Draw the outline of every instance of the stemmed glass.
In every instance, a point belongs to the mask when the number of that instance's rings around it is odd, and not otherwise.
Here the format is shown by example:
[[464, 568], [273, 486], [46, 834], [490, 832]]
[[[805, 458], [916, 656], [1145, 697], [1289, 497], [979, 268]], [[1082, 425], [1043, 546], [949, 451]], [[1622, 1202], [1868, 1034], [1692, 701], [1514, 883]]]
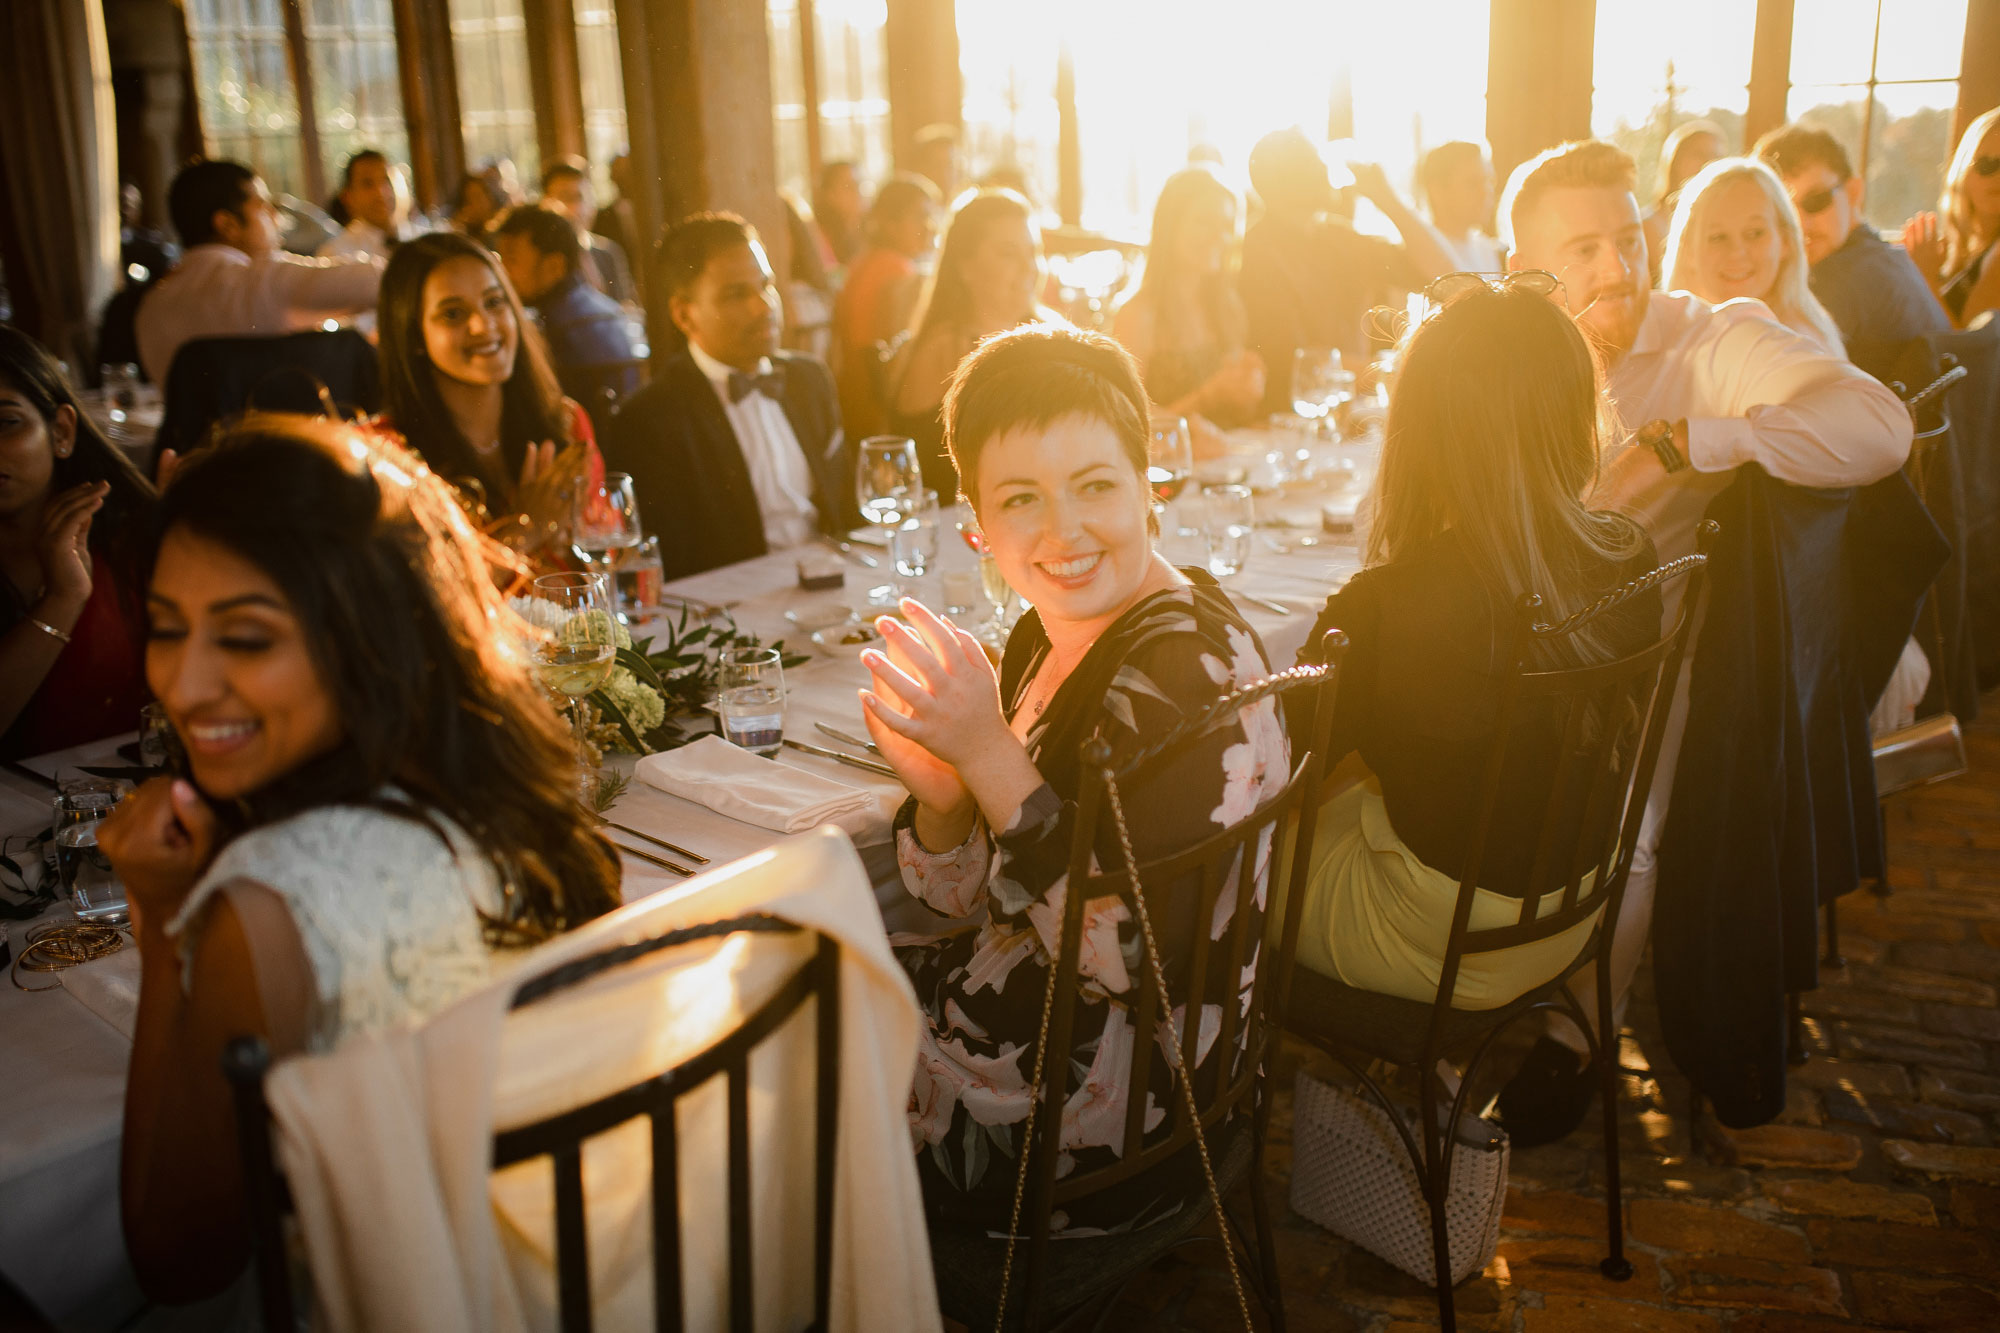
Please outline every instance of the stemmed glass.
[[[857, 456], [857, 502], [864, 519], [891, 534], [908, 520], [922, 487], [922, 472], [915, 441], [907, 436], [879, 435], [862, 439]], [[891, 581], [869, 590], [868, 601], [875, 605], [894, 605], [902, 591], [891, 573]]]
[[1012, 603], [1013, 592], [1000, 573], [997, 563], [989, 552], [975, 512], [970, 502], [961, 496], [956, 505], [956, 528], [967, 546], [977, 555], [982, 592], [991, 609], [990, 618], [974, 632], [981, 641], [995, 648], [1004, 647], [1007, 634], [1006, 618]]
[[[611, 578], [624, 554], [639, 545], [644, 538], [632, 478], [623, 473], [606, 473], [602, 486], [583, 485], [577, 489], [572, 508], [572, 550], [589, 571]], [[618, 601], [613, 583], [614, 610]]]
[[1338, 348], [1299, 348], [1294, 355], [1292, 398], [1294, 412], [1305, 419], [1333, 426], [1332, 417], [1339, 407], [1353, 398], [1355, 382], [1353, 373], [1345, 369]]
[[[1184, 489], [1193, 473], [1193, 452], [1191, 431], [1185, 418], [1171, 415], [1155, 415], [1149, 421], [1148, 479], [1154, 491], [1156, 512], [1161, 516], [1163, 526], [1167, 506]], [[1182, 526], [1175, 529], [1176, 536], [1195, 536], [1191, 529]]]
[[580, 700], [609, 682], [617, 651], [616, 626], [609, 574], [594, 572], [564, 572], [535, 579], [534, 596], [554, 606], [557, 627], [538, 648], [533, 667], [542, 686], [567, 707], [577, 748], [579, 767], [579, 796], [587, 802], [595, 795], [595, 777], [588, 762]]

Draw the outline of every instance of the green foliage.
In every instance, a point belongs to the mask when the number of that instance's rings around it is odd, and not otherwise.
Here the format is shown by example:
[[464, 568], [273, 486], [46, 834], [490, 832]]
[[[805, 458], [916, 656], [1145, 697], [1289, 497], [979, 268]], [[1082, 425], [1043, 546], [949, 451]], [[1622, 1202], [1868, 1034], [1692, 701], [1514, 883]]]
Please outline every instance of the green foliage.
[[[666, 722], [641, 739], [640, 752], [655, 752], [681, 746], [714, 730], [705, 707], [716, 691], [719, 659], [723, 652], [733, 649], [775, 648], [780, 652], [782, 665], [792, 669], [809, 660], [806, 656], [787, 651], [782, 639], [770, 644], [740, 629], [726, 613], [715, 620], [695, 617], [684, 606], [676, 617], [654, 621], [658, 634], [618, 650], [616, 663], [630, 671], [643, 684], [658, 691], [666, 702]], [[598, 692], [592, 701], [631, 736], [632, 728]]]

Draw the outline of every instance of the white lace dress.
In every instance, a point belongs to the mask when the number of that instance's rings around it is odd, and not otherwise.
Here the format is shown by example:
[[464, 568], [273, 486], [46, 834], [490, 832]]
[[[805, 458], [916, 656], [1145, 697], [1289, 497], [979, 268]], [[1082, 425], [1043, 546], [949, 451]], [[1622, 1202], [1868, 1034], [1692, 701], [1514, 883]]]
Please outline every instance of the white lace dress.
[[499, 912], [503, 899], [496, 870], [459, 827], [433, 814], [449, 843], [424, 823], [365, 806], [321, 807], [244, 834], [223, 849], [168, 928], [180, 941], [185, 983], [197, 932], [186, 929], [216, 892], [233, 881], [254, 881], [278, 893], [289, 909], [311, 963], [317, 1002], [308, 1050], [322, 1054], [347, 1039], [420, 1021], [491, 979], [509, 956], [486, 945], [479, 912]]

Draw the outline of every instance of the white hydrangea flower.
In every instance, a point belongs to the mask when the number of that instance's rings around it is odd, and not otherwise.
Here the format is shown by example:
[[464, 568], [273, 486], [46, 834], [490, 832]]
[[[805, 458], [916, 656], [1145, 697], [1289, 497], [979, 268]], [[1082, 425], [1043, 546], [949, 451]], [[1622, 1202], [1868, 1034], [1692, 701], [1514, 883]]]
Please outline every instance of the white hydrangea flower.
[[628, 669], [619, 667], [614, 669], [603, 692], [642, 736], [663, 725], [666, 715], [665, 703], [658, 692], [643, 683]]

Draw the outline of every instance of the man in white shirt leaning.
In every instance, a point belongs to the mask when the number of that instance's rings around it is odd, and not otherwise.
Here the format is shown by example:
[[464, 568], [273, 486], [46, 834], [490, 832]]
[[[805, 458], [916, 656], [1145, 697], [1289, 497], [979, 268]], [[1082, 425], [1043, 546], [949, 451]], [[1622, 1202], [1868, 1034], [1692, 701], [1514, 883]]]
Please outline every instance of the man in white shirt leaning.
[[343, 230], [318, 248], [318, 258], [387, 257], [396, 244], [407, 238], [412, 201], [405, 173], [379, 149], [366, 148], [354, 153], [345, 164], [339, 197], [349, 219]]
[[169, 211], [184, 247], [181, 262], [147, 293], [134, 320], [141, 361], [151, 381], [164, 385], [176, 353], [187, 342], [205, 338], [279, 335], [318, 328], [329, 320], [343, 320], [375, 307], [384, 260], [379, 255], [327, 261], [291, 255], [281, 249], [278, 215], [265, 184], [250, 167], [233, 161], [203, 160], [182, 168], [169, 189]]
[[[1597, 347], [1606, 368], [1608, 393], [1630, 440], [1608, 454], [1593, 504], [1630, 512], [1644, 525], [1664, 562], [1694, 550], [1694, 532], [1708, 505], [1742, 464], [1755, 463], [1779, 480], [1817, 489], [1856, 486], [1878, 481], [1900, 468], [1909, 454], [1913, 428], [1898, 398], [1880, 382], [1778, 323], [1760, 302], [1741, 298], [1714, 308], [1685, 293], [1649, 291], [1647, 245], [1634, 192], [1634, 160], [1609, 142], [1585, 141], [1550, 150], [1515, 169], [1499, 208], [1511, 269], [1554, 272], [1563, 282], [1552, 298], [1565, 304]], [[1565, 1020], [1558, 1020], [1502, 1096], [1501, 1115], [1518, 1147], [1553, 1140], [1575, 1127], [1588, 1107], [1595, 1076], [1577, 1064], [1584, 1042]], [[1614, 1013], [1621, 1013], [1651, 925], [1657, 854], [1687, 714], [1688, 665], [1684, 663], [1666, 728], [1613, 944]], [[1597, 1012], [1588, 972], [1572, 985], [1589, 1014]]]
[[778, 350], [780, 301], [773, 272], [755, 230], [734, 214], [704, 212], [675, 223], [662, 243], [654, 292], [664, 300], [686, 347], [656, 353], [653, 380], [621, 405], [602, 442], [607, 468], [632, 474], [646, 528], [660, 540], [666, 577], [678, 577], [811, 541], [819, 533], [843, 530], [857, 522], [852, 468], [848, 466], [832, 379], [825, 365], [809, 356]]

